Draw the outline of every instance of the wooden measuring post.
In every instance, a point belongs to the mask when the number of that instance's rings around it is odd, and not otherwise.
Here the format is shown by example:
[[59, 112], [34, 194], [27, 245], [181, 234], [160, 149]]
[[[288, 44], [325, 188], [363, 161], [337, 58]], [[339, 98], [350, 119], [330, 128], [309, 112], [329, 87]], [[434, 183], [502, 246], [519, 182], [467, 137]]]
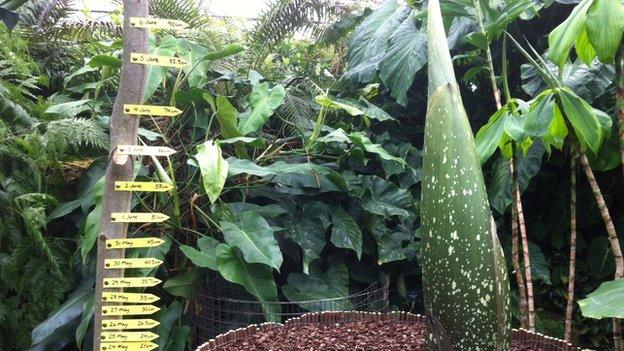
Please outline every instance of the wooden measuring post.
[[[123, 38], [123, 60], [119, 88], [110, 122], [110, 143], [108, 165], [105, 180], [105, 190], [100, 229], [100, 235], [97, 247], [97, 265], [95, 299], [94, 328], [94, 351], [100, 351], [101, 347], [102, 325], [102, 303], [103, 283], [105, 278], [123, 278], [125, 269], [105, 269], [105, 260], [118, 259], [124, 259], [124, 249], [111, 250], [106, 248], [106, 239], [117, 239], [126, 237], [128, 222], [111, 222], [111, 212], [130, 212], [132, 192], [124, 191], [115, 191], [115, 181], [133, 181], [133, 166], [132, 157], [115, 155], [118, 145], [136, 145], [139, 122], [139, 118], [128, 118], [124, 115], [123, 104], [142, 104], [148, 71], [148, 65], [131, 64], [131, 53], [148, 53], [148, 39], [149, 33], [147, 29], [131, 26], [130, 17], [148, 17], [148, 0], [123, 0], [124, 15]], [[106, 320], [113, 320], [120, 317], [113, 315], [107, 315]]]

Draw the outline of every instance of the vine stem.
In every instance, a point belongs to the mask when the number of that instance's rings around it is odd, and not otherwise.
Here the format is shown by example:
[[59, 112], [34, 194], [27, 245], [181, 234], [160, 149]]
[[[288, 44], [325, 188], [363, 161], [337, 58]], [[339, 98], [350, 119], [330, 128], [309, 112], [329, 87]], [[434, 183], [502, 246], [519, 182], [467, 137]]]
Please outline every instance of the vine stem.
[[[535, 332], [535, 315], [532, 284], [531, 278], [530, 257], [528, 250], [528, 240], [526, 236], [526, 229], [522, 207], [521, 199], [516, 170], [516, 157], [514, 152], [509, 163], [509, 168], [513, 178], [513, 201], [511, 221], [512, 237], [512, 264], [514, 268], [516, 280], [518, 286], [520, 298], [520, 317], [521, 327]], [[490, 81], [492, 86], [493, 96], [498, 111], [502, 108], [501, 94], [496, 81], [494, 66], [490, 47], [488, 42], [485, 49]], [[506, 37], [503, 43], [503, 50], [502, 73], [504, 89], [507, 101], [511, 101], [511, 96], [508, 85], [507, 78], [506, 45]], [[487, 33], [483, 21], [483, 14], [479, 0], [475, 0], [474, 3], [476, 11], [476, 15], [481, 32], [487, 39]], [[520, 259], [518, 237], [519, 232], [522, 237], [524, 256], [524, 276], [520, 266]]]
[[564, 340], [568, 342], [571, 342], [572, 326], [572, 319], [574, 303], [575, 276], [576, 254], [577, 228], [576, 214], [577, 192], [577, 162], [576, 157], [571, 151], [570, 172], [570, 249], [569, 270], [568, 293], [567, 299]]
[[[599, 210], [606, 228], [607, 233], [613, 255], [615, 261], [616, 269], [614, 279], [620, 279], [624, 277], [624, 259], [622, 255], [622, 252], [614, 225], [599, 185], [591, 168], [585, 152], [581, 152], [580, 157], [581, 163], [585, 174], [593, 193]], [[622, 340], [621, 323], [619, 319], [615, 318], [613, 320], [614, 351], [622, 351], [624, 347]]]

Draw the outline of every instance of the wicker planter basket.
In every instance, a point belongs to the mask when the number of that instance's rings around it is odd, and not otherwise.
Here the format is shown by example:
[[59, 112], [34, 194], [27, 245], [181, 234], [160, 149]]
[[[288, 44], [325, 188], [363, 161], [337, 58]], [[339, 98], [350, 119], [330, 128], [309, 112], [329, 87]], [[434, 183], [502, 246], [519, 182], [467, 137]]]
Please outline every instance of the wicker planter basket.
[[[354, 312], [331, 312], [309, 313], [301, 316], [287, 320], [284, 325], [289, 326], [300, 324], [314, 323], [319, 324], [330, 324], [339, 322], [360, 321], [372, 321], [393, 320], [408, 323], [425, 323], [425, 318], [420, 315], [404, 312], [379, 313], [363, 312], [356, 311]], [[216, 350], [219, 346], [223, 346], [251, 336], [264, 331], [275, 328], [280, 328], [282, 324], [266, 323], [261, 324], [256, 324], [234, 330], [229, 331], [212, 339], [198, 347], [196, 351], [211, 351]], [[524, 344], [536, 347], [541, 347], [547, 350], [572, 351], [583, 351], [583, 349], [573, 346], [562, 340], [523, 330], [514, 329], [512, 332], [512, 340], [519, 341], [524, 341]]]

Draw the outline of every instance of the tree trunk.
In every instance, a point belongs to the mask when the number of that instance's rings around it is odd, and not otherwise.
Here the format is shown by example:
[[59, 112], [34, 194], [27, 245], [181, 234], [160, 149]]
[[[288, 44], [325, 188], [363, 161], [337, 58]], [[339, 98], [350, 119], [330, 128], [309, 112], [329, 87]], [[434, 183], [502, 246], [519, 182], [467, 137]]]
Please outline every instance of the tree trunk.
[[[624, 277], [624, 260], [616, 231], [607, 206], [599, 186], [595, 178], [593, 171], [590, 166], [586, 155], [583, 151], [580, 155], [581, 163], [597, 203], [599, 210], [604, 222], [610, 243], [616, 266], [615, 279], [619, 279]], [[624, 346], [622, 342], [621, 327], [620, 320], [613, 318], [613, 324], [614, 350], [618, 351], [622, 351]]]
[[577, 178], [577, 167], [576, 156], [571, 152], [570, 177], [570, 250], [569, 273], [568, 291], [566, 312], [565, 331], [565, 335], [564, 339], [568, 342], [571, 342], [572, 324], [572, 318], [574, 303], [575, 273], [576, 257], [576, 241], [577, 231], [576, 224]]
[[[517, 218], [519, 231], [522, 243], [522, 247], [524, 263], [524, 275], [526, 278], [527, 301], [528, 309], [528, 329], [533, 332], [535, 331], [535, 313], [531, 265], [528, 241], [524, 217], [519, 184], [516, 158], [512, 158], [513, 166], [512, 172], [513, 182], [514, 205]], [[514, 155], [515, 153], [515, 147], [514, 149]]]
[[148, 0], [124, 0], [123, 55], [123, 61], [119, 88], [110, 122], [110, 142], [108, 164], [105, 180], [105, 189], [100, 226], [100, 234], [97, 244], [97, 256], [94, 323], [94, 351], [100, 351], [100, 341], [101, 331], [103, 278], [122, 277], [124, 273], [122, 269], [104, 269], [104, 259], [124, 258], [124, 250], [116, 249], [106, 249], [105, 244], [106, 239], [125, 238], [128, 227], [126, 223], [111, 223], [111, 212], [128, 212], [131, 208], [131, 192], [114, 190], [114, 181], [133, 181], [133, 161], [131, 157], [125, 156], [119, 156], [115, 154], [118, 145], [131, 144], [136, 144], [139, 118], [126, 116], [123, 112], [123, 104], [140, 104], [143, 98], [147, 75], [147, 69], [145, 65], [133, 64], [129, 61], [132, 52], [141, 53], [147, 53], [148, 47], [148, 33], [146, 29], [134, 28], [129, 25], [130, 17], [148, 17]]

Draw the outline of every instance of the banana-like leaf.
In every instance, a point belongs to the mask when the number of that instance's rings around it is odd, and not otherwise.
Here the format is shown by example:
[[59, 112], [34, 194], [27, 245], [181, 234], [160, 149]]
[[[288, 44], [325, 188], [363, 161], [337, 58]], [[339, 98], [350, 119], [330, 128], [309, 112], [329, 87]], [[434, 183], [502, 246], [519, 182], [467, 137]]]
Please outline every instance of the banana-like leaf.
[[454, 348], [460, 350], [510, 350], [509, 284], [502, 249], [497, 237], [495, 224], [490, 210], [483, 178], [472, 132], [461, 98], [454, 74], [438, 0], [430, 0], [428, 11], [429, 70], [429, 102], [425, 130], [421, 213], [422, 229], [422, 243], [423, 291], [427, 313], [435, 315], [448, 333]]
[[598, 289], [591, 293], [584, 299], [577, 301], [581, 309], [583, 316], [590, 318], [594, 318], [598, 319], [610, 317], [617, 318], [624, 318], [624, 279], [617, 279], [617, 280], [605, 282]]

